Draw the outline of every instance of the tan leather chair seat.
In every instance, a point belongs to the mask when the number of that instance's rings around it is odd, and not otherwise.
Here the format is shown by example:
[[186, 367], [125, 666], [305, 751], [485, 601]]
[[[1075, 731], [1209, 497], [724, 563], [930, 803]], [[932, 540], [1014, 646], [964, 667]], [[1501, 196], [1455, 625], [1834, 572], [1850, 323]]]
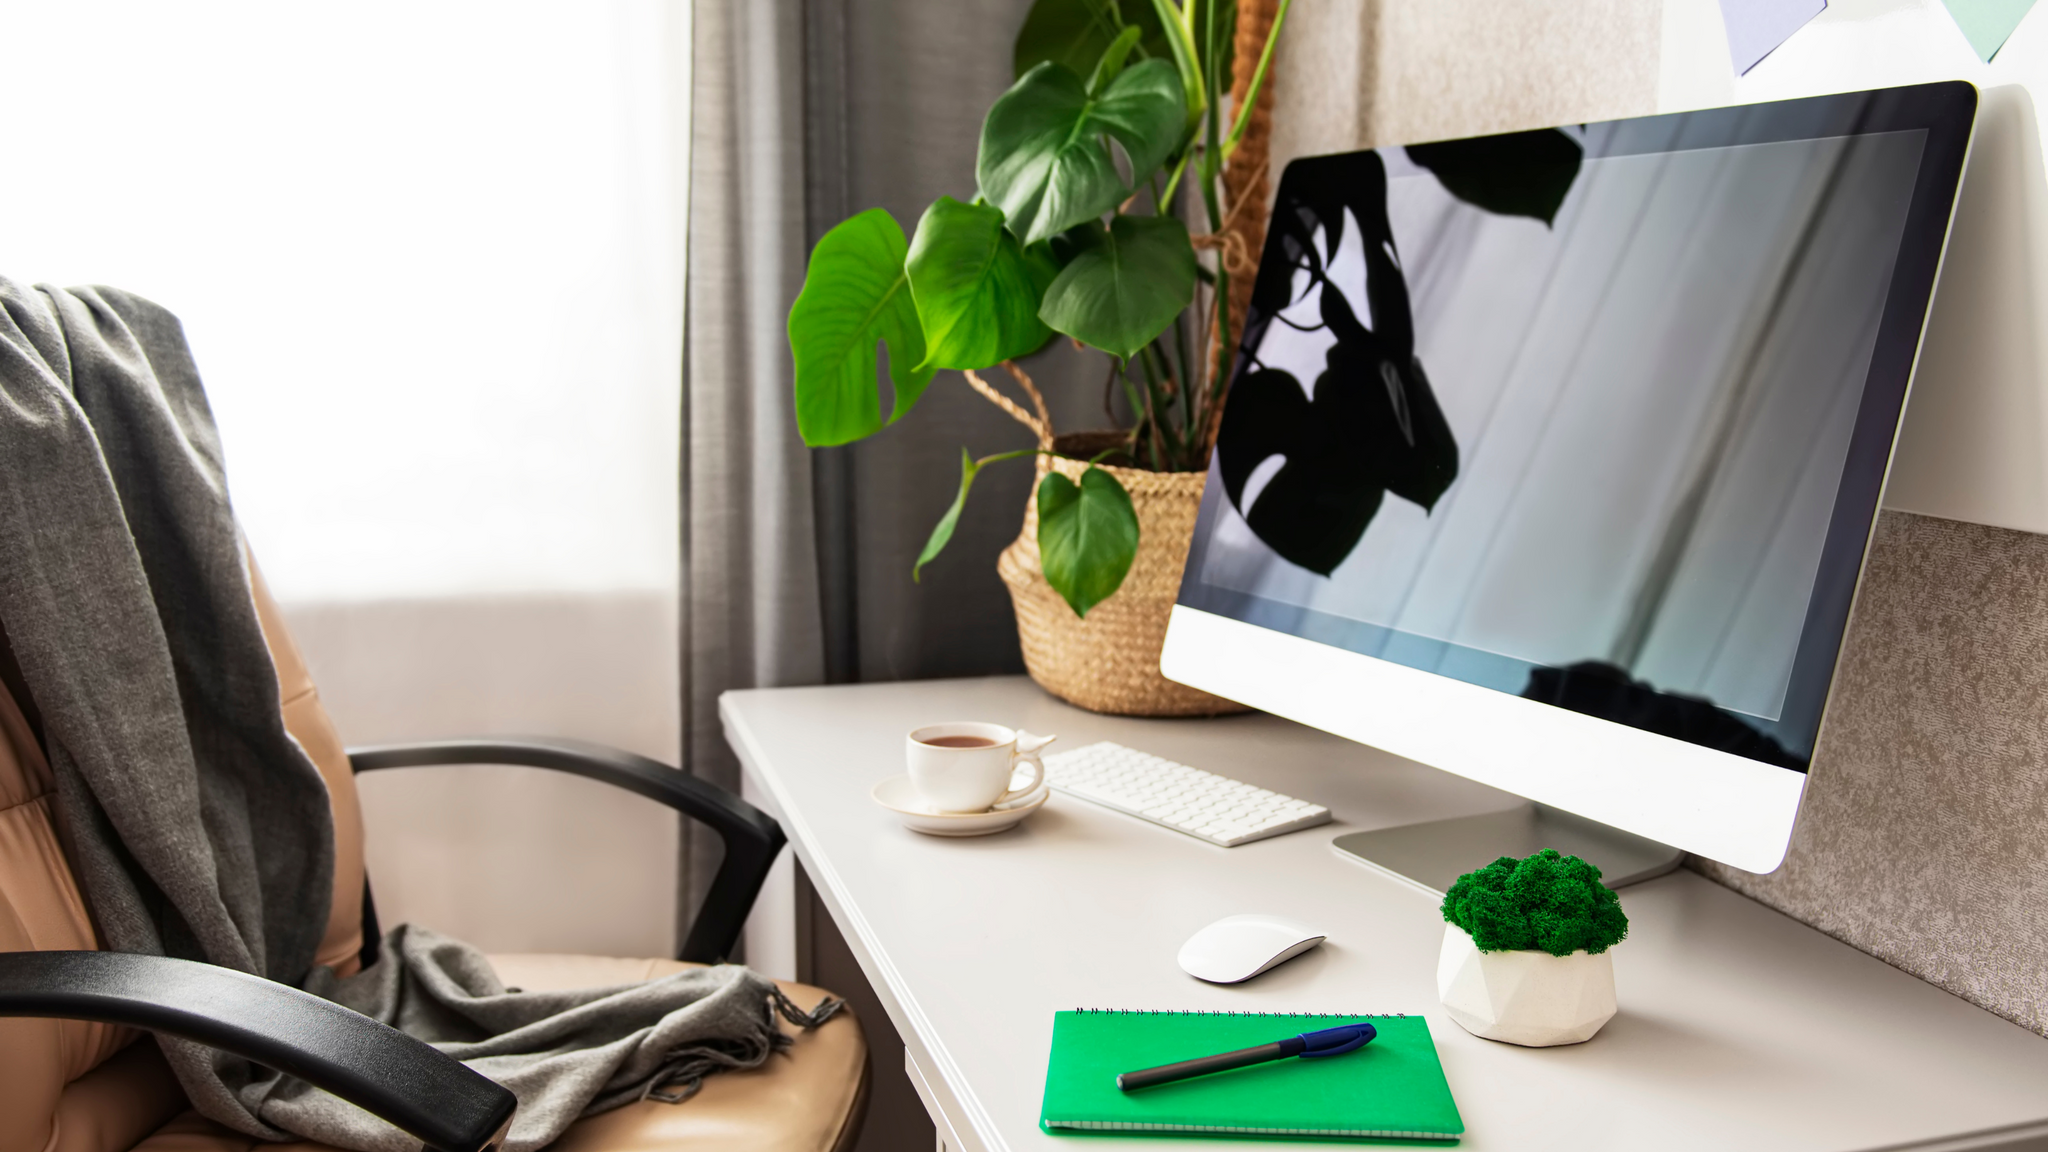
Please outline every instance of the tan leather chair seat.
[[[757, 1069], [711, 1075], [695, 1097], [679, 1105], [645, 1101], [581, 1121], [551, 1147], [554, 1152], [800, 1152], [849, 1147], [855, 1134], [846, 1130], [866, 1088], [866, 1049], [858, 1021], [846, 1010], [809, 1033], [783, 1023], [795, 1045]], [[531, 954], [490, 957], [506, 985], [537, 992], [636, 983], [690, 967], [675, 960]], [[262, 1143], [187, 1111], [135, 1146], [134, 1152], [251, 1152]], [[811, 1009], [828, 993], [793, 981], [776, 983], [800, 1008]], [[281, 1152], [337, 1152], [328, 1145], [305, 1142], [263, 1147]]]

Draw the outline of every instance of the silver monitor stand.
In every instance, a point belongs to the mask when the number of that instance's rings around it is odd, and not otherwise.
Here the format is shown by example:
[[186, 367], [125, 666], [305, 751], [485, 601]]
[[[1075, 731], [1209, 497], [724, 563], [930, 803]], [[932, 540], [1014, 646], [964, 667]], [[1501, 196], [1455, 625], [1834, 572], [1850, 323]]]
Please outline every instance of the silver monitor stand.
[[1685, 857], [1682, 850], [1558, 809], [1532, 802], [1506, 811], [1350, 833], [1331, 841], [1333, 850], [1440, 897], [1459, 876], [1502, 856], [1525, 857], [1547, 847], [1582, 858], [1600, 869], [1606, 887], [1617, 888], [1668, 873], [1678, 867]]

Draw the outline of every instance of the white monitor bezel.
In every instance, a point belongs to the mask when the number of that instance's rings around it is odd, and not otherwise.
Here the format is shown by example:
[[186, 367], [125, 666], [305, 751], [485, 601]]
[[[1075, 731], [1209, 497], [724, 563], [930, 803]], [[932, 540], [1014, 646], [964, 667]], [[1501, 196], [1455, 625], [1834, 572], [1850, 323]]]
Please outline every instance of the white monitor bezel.
[[1750, 871], [1773, 872], [1784, 858], [1807, 778], [1804, 773], [1673, 739], [1177, 604], [1173, 607], [1160, 664], [1166, 678]]

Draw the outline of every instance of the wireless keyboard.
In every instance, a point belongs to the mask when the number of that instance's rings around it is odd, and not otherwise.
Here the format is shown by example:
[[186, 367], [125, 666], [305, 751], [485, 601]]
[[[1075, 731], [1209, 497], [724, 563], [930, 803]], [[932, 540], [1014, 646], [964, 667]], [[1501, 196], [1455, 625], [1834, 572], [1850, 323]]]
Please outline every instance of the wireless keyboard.
[[1108, 742], [1043, 756], [1049, 783], [1055, 789], [1227, 848], [1326, 823], [1332, 818], [1326, 808]]

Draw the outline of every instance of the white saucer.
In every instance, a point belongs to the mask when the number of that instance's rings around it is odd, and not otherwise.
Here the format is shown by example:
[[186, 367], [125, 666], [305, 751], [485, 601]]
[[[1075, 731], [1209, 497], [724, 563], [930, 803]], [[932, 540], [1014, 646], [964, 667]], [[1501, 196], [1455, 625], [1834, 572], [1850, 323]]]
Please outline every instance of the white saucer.
[[918, 794], [908, 775], [902, 774], [881, 781], [871, 791], [872, 798], [880, 805], [898, 814], [905, 826], [920, 833], [948, 837], [968, 837], [988, 835], [1010, 829], [1044, 805], [1050, 789], [1042, 786], [1030, 794], [985, 812], [961, 814], [948, 814], [932, 811]]

